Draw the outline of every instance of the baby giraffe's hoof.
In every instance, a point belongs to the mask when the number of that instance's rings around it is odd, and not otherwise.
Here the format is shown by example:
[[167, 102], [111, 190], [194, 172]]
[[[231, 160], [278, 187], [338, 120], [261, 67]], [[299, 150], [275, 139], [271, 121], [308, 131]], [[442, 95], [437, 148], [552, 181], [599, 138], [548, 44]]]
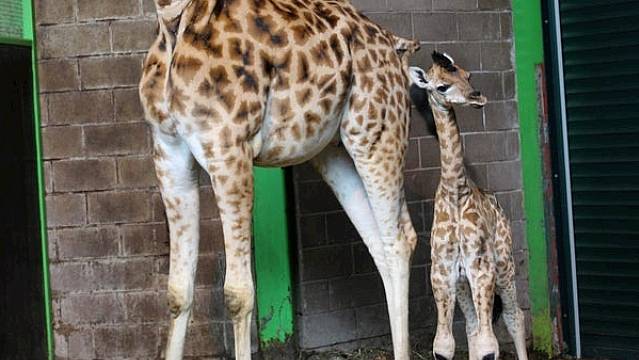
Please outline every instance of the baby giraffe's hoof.
[[444, 356], [437, 353], [434, 353], [435, 360], [453, 360], [451, 359], [453, 358], [449, 359]]
[[496, 360], [495, 355], [494, 353], [490, 353], [492, 354], [488, 354], [483, 357], [482, 360]]

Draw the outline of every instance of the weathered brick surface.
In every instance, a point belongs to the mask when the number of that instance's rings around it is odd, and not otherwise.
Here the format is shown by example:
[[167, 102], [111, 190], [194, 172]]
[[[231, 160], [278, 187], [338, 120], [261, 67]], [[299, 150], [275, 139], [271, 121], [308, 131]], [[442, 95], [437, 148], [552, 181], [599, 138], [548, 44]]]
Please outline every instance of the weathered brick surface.
[[82, 136], [82, 128], [73, 126], [65, 126], [61, 127], [47, 127], [42, 130], [43, 149], [44, 159], [60, 159], [76, 157], [80, 157], [83, 155]]
[[73, 58], [78, 56], [82, 56], [106, 53], [110, 52], [109, 27], [107, 23], [89, 23], [85, 24], [57, 25], [39, 27], [38, 47], [42, 58], [53, 58], [66, 57]]
[[87, 89], [98, 88], [108, 88], [118, 86], [133, 86], [137, 84], [141, 75], [142, 61], [143, 57], [140, 55], [124, 55], [118, 56], [99, 57], [95, 58], [92, 57], [80, 59], [79, 64], [81, 77], [82, 87]]
[[113, 108], [112, 93], [109, 91], [71, 91], [73, 92], [53, 93], [49, 96], [49, 102], [48, 109], [50, 117], [49, 125], [85, 124], [92, 123], [113, 122]]
[[[143, 57], [153, 38], [156, 27], [155, 8], [152, 0], [43, 0], [36, 2], [36, 18], [38, 26], [41, 118], [46, 181], [50, 268], [53, 299], [55, 354], [58, 359], [109, 359], [113, 358], [142, 359], [160, 358], [166, 339], [170, 317], [166, 292], [169, 246], [167, 225], [151, 158], [151, 140], [139, 101], [137, 86]], [[186, 353], [196, 358], [218, 359], [232, 354], [232, 330], [223, 304], [222, 285], [224, 264], [222, 228], [208, 178], [202, 175], [201, 254], [198, 267], [193, 318]]]
[[74, 0], [59, 0], [54, 2], [42, 1], [35, 2], [36, 6], [36, 11], [38, 14], [38, 21], [42, 24], [71, 22], [75, 19], [74, 11]]
[[[116, 169], [115, 162], [111, 159], [92, 159], [88, 160], [70, 160], [53, 162], [53, 189], [57, 192], [91, 191], [109, 189], [114, 186], [116, 179]], [[86, 174], [91, 176], [82, 176], [82, 174]]]
[[78, 73], [76, 61], [54, 60], [53, 61], [41, 62], [39, 67], [40, 85], [40, 89], [43, 91], [54, 91], [73, 90], [79, 87]]
[[[36, 2], [43, 133], [56, 357], [63, 359], [116, 358], [158, 358], [166, 340], [169, 316], [166, 304], [166, 283], [168, 271], [168, 237], [164, 211], [151, 164], [151, 142], [135, 89], [141, 70], [140, 65], [156, 25], [153, 0], [122, 0], [97, 2], [89, 0], [44, 0]], [[460, 64], [473, 71], [474, 83], [492, 100], [484, 110], [460, 109], [458, 115], [468, 154], [469, 169], [479, 184], [495, 192], [511, 218], [517, 252], [519, 297], [524, 309], [529, 307], [525, 289], [527, 285], [527, 247], [524, 240], [525, 217], [521, 208], [522, 197], [512, 49], [512, 19], [509, 0], [352, 0], [367, 15], [400, 35], [421, 39], [423, 50], [411, 59], [412, 64], [424, 64], [433, 48], [451, 53]], [[296, 285], [298, 343], [303, 349], [331, 346], [388, 345], [389, 333], [383, 290], [369, 253], [326, 185], [306, 164], [295, 168], [296, 219], [299, 230]], [[223, 306], [222, 286], [224, 265], [222, 229], [208, 177], [201, 172], [201, 238], [193, 317], [186, 353], [195, 358], [225, 358], [233, 355], [232, 329]], [[410, 213], [420, 238], [411, 273], [410, 327], [426, 341], [434, 325], [434, 309], [427, 277], [432, 200], [438, 173], [438, 155], [434, 138], [429, 136], [420, 115], [413, 116], [406, 174], [406, 189]]]
[[[517, 118], [514, 79], [511, 0], [355, 0], [356, 4], [370, 17], [398, 34], [419, 39], [423, 49], [409, 61], [414, 65], [428, 66], [431, 52], [436, 49], [451, 54], [460, 65], [472, 72], [474, 85], [491, 100], [483, 110], [457, 108], [457, 117], [465, 144], [467, 169], [478, 185], [496, 193], [501, 204], [511, 219], [516, 253], [520, 304], [528, 311], [527, 286], [527, 246], [524, 238], [525, 218], [522, 207], [523, 200], [519, 146], [519, 123]], [[304, 348], [342, 347], [348, 349], [371, 344], [382, 346], [390, 344], [389, 330], [383, 289], [370, 255], [332, 193], [309, 165], [294, 167], [298, 236], [297, 317], [299, 345]], [[428, 278], [430, 259], [429, 235], [433, 216], [432, 201], [439, 175], [439, 152], [436, 139], [429, 135], [421, 115], [413, 114], [406, 165], [405, 190], [413, 223], [419, 236], [419, 242], [412, 262], [410, 318], [412, 333], [425, 334], [415, 338], [429, 349], [436, 320], [434, 304]], [[458, 321], [455, 330], [460, 333], [458, 344], [464, 344], [462, 323]], [[497, 334], [509, 342], [509, 337], [502, 328]]]

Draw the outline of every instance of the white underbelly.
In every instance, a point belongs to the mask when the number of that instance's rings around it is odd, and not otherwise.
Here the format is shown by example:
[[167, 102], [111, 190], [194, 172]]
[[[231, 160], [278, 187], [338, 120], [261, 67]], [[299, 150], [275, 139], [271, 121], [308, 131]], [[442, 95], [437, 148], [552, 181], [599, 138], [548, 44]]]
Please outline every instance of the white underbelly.
[[[336, 118], [328, 122], [311, 137], [298, 140], [291, 138], [283, 138], [276, 135], [277, 129], [267, 126], [263, 126], [261, 131], [256, 135], [252, 141], [253, 151], [257, 154], [254, 159], [254, 163], [260, 166], [275, 167], [282, 167], [300, 164], [309, 160], [318, 154], [332, 141], [338, 141], [339, 138], [338, 133], [340, 123], [339, 119]], [[277, 151], [277, 155], [272, 151], [275, 149], [281, 149], [281, 151]]]
[[[308, 131], [301, 131], [306, 125], [304, 114], [300, 114], [286, 122], [271, 116], [270, 111], [267, 111], [260, 130], [252, 140], [254, 155], [254, 163], [261, 166], [274, 167], [290, 166], [306, 162], [317, 155], [331, 142], [338, 142], [340, 125], [344, 117], [348, 115], [349, 101], [346, 101], [342, 108], [337, 110], [332, 114], [327, 115], [309, 136]], [[302, 136], [294, 136], [291, 130], [293, 126], [297, 126]]]

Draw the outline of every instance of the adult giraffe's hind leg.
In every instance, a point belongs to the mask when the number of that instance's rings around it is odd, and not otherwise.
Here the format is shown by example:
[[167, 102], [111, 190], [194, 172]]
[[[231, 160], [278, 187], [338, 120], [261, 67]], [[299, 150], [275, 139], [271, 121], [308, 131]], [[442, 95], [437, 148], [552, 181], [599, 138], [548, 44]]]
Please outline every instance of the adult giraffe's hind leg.
[[309, 161], [330, 187], [367, 247], [379, 271], [385, 285], [389, 282], [388, 271], [385, 260], [384, 252], [377, 223], [369, 203], [368, 196], [361, 179], [355, 168], [353, 161], [344, 148], [330, 144], [314, 158]]
[[235, 360], [249, 360], [251, 356], [251, 321], [254, 308], [254, 299], [255, 293], [252, 273], [251, 222], [253, 203], [253, 186], [252, 151], [249, 145], [244, 143], [234, 147], [222, 149], [218, 149], [213, 153], [222, 154], [217, 158], [208, 158], [203, 160], [210, 176], [222, 222], [225, 247], [226, 270], [224, 286], [225, 304], [233, 323], [235, 346]]
[[[410, 262], [417, 240], [405, 203], [403, 185], [404, 160], [407, 144], [409, 116], [410, 107], [405, 84], [400, 81], [403, 77], [401, 73], [395, 73], [381, 64], [378, 70], [378, 76], [387, 76], [395, 81], [380, 83], [378, 88], [369, 89], [366, 85], [375, 74], [369, 68], [357, 70], [354, 77], [349, 110], [340, 127], [340, 136], [346, 150], [352, 159], [367, 195], [371, 211], [376, 222], [384, 260], [383, 266], [387, 269], [385, 284], [393, 344], [394, 356], [395, 360], [408, 360], [410, 356], [408, 309]], [[373, 93], [387, 93], [387, 97], [382, 96], [372, 97]], [[363, 54], [355, 54], [354, 59], [359, 58]]]
[[[355, 158], [357, 172], [360, 176], [369, 201], [371, 211], [377, 225], [379, 240], [379, 245], [375, 245], [375, 249], [380, 249], [384, 260], [378, 266], [383, 277], [387, 299], [395, 360], [408, 360], [410, 356], [408, 313], [409, 280], [410, 272], [410, 261], [416, 242], [416, 235], [404, 204], [402, 182], [378, 172], [380, 164]], [[396, 166], [400, 167], [402, 160], [398, 158]], [[401, 170], [398, 169], [396, 174], [401, 177]]]
[[[362, 238], [371, 255], [383, 281], [389, 312], [396, 307], [392, 281], [390, 275], [390, 271], [377, 222], [370, 205], [367, 192], [350, 155], [341, 146], [328, 145], [321, 153], [311, 160], [311, 163], [331, 188], [353, 224]], [[410, 219], [406, 209], [406, 217], [403, 222], [410, 228]]]
[[191, 312], [195, 276], [198, 252], [199, 232], [199, 203], [197, 181], [193, 166], [193, 158], [186, 143], [180, 138], [162, 133], [156, 129], [154, 133], [154, 162], [167, 217], [170, 235], [170, 263], [168, 285], [168, 300], [171, 313], [171, 319], [168, 339], [164, 357], [169, 360], [182, 359], [184, 342], [188, 323]]

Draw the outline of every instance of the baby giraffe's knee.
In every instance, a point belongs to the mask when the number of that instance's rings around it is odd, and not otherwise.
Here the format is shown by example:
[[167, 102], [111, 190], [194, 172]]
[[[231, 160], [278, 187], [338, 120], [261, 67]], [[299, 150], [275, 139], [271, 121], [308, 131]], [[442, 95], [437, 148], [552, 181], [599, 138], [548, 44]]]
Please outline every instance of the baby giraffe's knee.
[[168, 289], [168, 301], [169, 307], [171, 314], [175, 317], [179, 316], [179, 315], [190, 311], [192, 305], [193, 291], [189, 287], [182, 284], [177, 284], [169, 282]]
[[234, 319], [243, 317], [252, 312], [254, 307], [254, 288], [237, 288], [226, 286], [224, 288], [225, 304], [231, 318]]

